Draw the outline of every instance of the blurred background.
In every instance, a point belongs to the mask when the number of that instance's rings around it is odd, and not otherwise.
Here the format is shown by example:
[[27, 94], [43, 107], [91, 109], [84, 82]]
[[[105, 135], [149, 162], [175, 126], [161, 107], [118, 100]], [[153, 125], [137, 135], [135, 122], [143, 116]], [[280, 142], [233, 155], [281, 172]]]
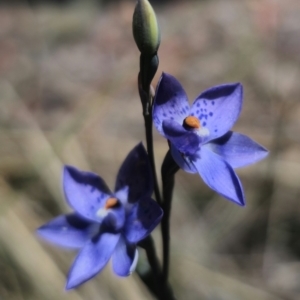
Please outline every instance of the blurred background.
[[[70, 211], [64, 201], [61, 189], [61, 173], [64, 163], [99, 173], [112, 188], [120, 165], [127, 154], [140, 140], [144, 141], [144, 128], [136, 82], [139, 65], [139, 53], [132, 38], [131, 23], [135, 1], [57, 1], [1, 1], [0, 8], [0, 300], [36, 300], [153, 299], [136, 274], [126, 279], [115, 278], [109, 266], [95, 278], [74, 291], [64, 292], [65, 278], [76, 253], [63, 250], [40, 241], [35, 234], [35, 229], [59, 214]], [[248, 0], [153, 1], [161, 27], [162, 41], [159, 51], [160, 66], [153, 83], [155, 87], [162, 70], [178, 77], [185, 88], [191, 101], [204, 89], [220, 83], [239, 81], [243, 83], [245, 92], [243, 112], [234, 129], [250, 136], [270, 150], [270, 155], [265, 161], [237, 171], [245, 188], [247, 203], [245, 208], [238, 207], [209, 190], [198, 176], [180, 171], [177, 175], [171, 222], [171, 281], [178, 299], [233, 300], [300, 299], [300, 143], [300, 2], [296, 0]], [[155, 132], [156, 163], [158, 169], [168, 148], [165, 140]], [[159, 228], [153, 234], [160, 252], [161, 245]]]

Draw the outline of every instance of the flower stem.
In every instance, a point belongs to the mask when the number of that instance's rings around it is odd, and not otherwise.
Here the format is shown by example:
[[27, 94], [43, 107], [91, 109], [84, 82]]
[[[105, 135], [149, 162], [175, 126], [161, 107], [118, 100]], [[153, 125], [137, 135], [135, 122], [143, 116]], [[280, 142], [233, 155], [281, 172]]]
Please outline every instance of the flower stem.
[[[153, 174], [155, 198], [159, 205], [161, 205], [164, 211], [165, 215], [163, 218], [164, 225], [162, 225], [163, 244], [164, 262], [163, 271], [162, 271], [157, 257], [154, 243], [151, 237], [146, 238], [140, 245], [146, 250], [148, 260], [151, 267], [153, 276], [156, 283], [156, 295], [159, 300], [175, 300], [171, 288], [168, 284], [168, 277], [169, 233], [169, 224], [170, 210], [174, 180], [174, 175], [172, 178], [170, 183], [166, 177], [162, 185], [166, 187], [164, 195], [165, 200], [163, 205], [158, 183], [156, 172], [155, 163], [153, 144], [152, 119], [152, 103], [153, 97], [150, 92], [150, 85], [158, 66], [158, 58], [157, 54], [150, 57], [141, 54], [140, 61], [140, 71], [138, 77], [138, 88], [143, 110], [143, 114], [145, 125], [145, 130], [147, 150]], [[144, 279], [144, 282], [151, 291], [151, 284], [148, 284]], [[167, 169], [164, 173], [168, 174]], [[172, 173], [175, 174], [178, 169]], [[162, 165], [162, 170], [165, 168]]]
[[154, 185], [154, 191], [156, 200], [160, 206], [161, 204], [161, 199], [157, 177], [156, 172], [154, 153], [153, 147], [152, 124], [152, 98], [150, 94], [150, 85], [158, 66], [158, 56], [155, 54], [154, 56], [150, 57], [141, 54], [140, 61], [140, 71], [138, 77], [138, 88], [141, 101], [143, 109], [143, 114], [145, 125], [145, 130], [147, 149], [148, 154], [153, 175]]
[[154, 242], [151, 235], [150, 235], [139, 243], [139, 246], [145, 249], [148, 261], [150, 265], [152, 272], [152, 282], [154, 282], [154, 289], [151, 289], [150, 284], [146, 282], [145, 278], [144, 277], [140, 275], [141, 278], [148, 287], [149, 287], [159, 300], [175, 300], [171, 289], [169, 285], [164, 286], [163, 287], [161, 277], [162, 279], [162, 273], [159, 261], [157, 256]]
[[163, 202], [162, 206], [164, 213], [162, 220], [161, 228], [162, 232], [163, 248], [163, 262], [162, 281], [163, 287], [167, 286], [169, 271], [170, 234], [170, 223], [171, 205], [175, 180], [175, 175], [179, 168], [175, 162], [169, 150], [166, 155], [162, 165], [161, 171], [163, 184]]
[[146, 136], [147, 149], [150, 162], [153, 174], [154, 186], [154, 191], [156, 200], [160, 206], [161, 204], [161, 199], [156, 172], [155, 162], [154, 155], [153, 145], [152, 130], [152, 111], [146, 116], [144, 115], [145, 124]]

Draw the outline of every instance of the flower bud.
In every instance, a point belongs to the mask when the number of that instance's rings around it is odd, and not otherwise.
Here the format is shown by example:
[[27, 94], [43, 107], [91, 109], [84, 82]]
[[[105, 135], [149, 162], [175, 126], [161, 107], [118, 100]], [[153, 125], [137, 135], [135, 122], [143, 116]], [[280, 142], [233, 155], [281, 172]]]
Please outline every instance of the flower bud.
[[148, 0], [138, 0], [134, 11], [132, 27], [133, 27], [133, 35], [138, 48], [142, 54], [148, 55], [152, 55], [156, 53], [158, 49], [160, 42], [160, 32], [155, 13], [151, 5]]

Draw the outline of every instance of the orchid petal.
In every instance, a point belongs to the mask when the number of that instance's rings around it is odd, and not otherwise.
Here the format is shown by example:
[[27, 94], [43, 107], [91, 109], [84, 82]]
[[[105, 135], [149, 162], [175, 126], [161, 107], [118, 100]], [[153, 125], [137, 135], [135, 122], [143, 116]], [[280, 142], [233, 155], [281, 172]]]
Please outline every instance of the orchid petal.
[[64, 215], [60, 215], [38, 229], [37, 232], [42, 238], [52, 243], [63, 247], [70, 248], [81, 248], [91, 237], [99, 228], [99, 224], [92, 223], [84, 219], [78, 215], [73, 213], [73, 214]]
[[105, 209], [103, 212], [103, 214], [107, 214], [103, 217], [105, 217], [104, 221], [103, 221], [110, 230], [117, 231], [118, 231], [124, 226], [125, 220], [125, 207], [119, 202], [116, 207], [111, 208], [109, 209]]
[[157, 226], [163, 216], [163, 212], [160, 206], [153, 200], [150, 198], [146, 197], [141, 199], [132, 207], [128, 213], [124, 231], [127, 240], [132, 243], [137, 243], [149, 235], [153, 229]]
[[76, 258], [73, 264], [69, 273], [67, 282], [66, 289], [70, 289], [74, 288], [92, 278], [98, 274], [105, 266], [108, 262], [113, 253], [120, 238], [120, 234], [109, 233], [107, 232], [103, 232], [88, 242], [82, 249]]
[[205, 183], [212, 189], [224, 197], [230, 200], [239, 205], [244, 206], [244, 195], [242, 186], [239, 179], [230, 165], [221, 157], [206, 147], [202, 147], [200, 153], [200, 157], [194, 161], [194, 164]]
[[188, 155], [192, 155], [196, 153], [198, 151], [201, 140], [201, 139], [197, 134], [192, 131], [187, 130], [176, 122], [174, 121], [164, 121], [163, 124], [163, 129], [165, 137], [182, 153]]
[[98, 210], [104, 207], [106, 200], [110, 197], [111, 193], [102, 178], [95, 174], [90, 172], [84, 172], [70, 166], [65, 166], [63, 174], [63, 178], [64, 192], [67, 200], [69, 204], [77, 213], [81, 215], [85, 218], [94, 221], [100, 222], [101, 220], [97, 214]]
[[129, 187], [128, 202], [132, 203], [137, 201], [141, 196], [151, 196], [153, 189], [153, 178], [148, 156], [148, 155], [142, 143], [139, 143], [136, 147], [131, 150], [122, 165], [118, 173], [115, 190], [118, 191], [126, 186]]
[[189, 157], [184, 155], [177, 150], [175, 146], [171, 143], [170, 148], [172, 156], [174, 160], [180, 168], [189, 173], [196, 173], [198, 172], [194, 165], [191, 161]]
[[257, 162], [261, 160], [267, 156], [269, 152], [265, 148], [254, 141], [248, 137], [242, 134], [230, 131], [223, 136], [206, 144], [210, 149], [221, 156], [234, 168], [243, 167]]
[[135, 269], [137, 264], [138, 258], [138, 251], [136, 247], [136, 245], [128, 243], [125, 239], [121, 237], [118, 243], [112, 256], [112, 263], [113, 269], [115, 274], [122, 277], [129, 276]]
[[124, 186], [124, 187], [118, 190], [114, 193], [114, 197], [118, 199], [123, 205], [126, 205], [128, 202], [129, 188], [128, 186]]
[[201, 126], [208, 130], [208, 135], [205, 139], [206, 142], [222, 136], [230, 130], [238, 118], [242, 107], [243, 97], [243, 89], [241, 83], [236, 83], [232, 84], [226, 84], [213, 87], [205, 91], [198, 96], [194, 102], [191, 109], [191, 115], [196, 117], [201, 121]]
[[164, 135], [164, 130], [163, 132], [162, 125], [163, 121], [168, 120], [173, 120], [182, 125], [183, 121], [189, 114], [190, 109], [188, 101], [187, 96], [183, 88], [176, 78], [166, 73], [163, 73], [157, 86], [156, 93], [154, 100], [153, 111], [153, 121], [156, 128], [160, 133], [160, 134]]

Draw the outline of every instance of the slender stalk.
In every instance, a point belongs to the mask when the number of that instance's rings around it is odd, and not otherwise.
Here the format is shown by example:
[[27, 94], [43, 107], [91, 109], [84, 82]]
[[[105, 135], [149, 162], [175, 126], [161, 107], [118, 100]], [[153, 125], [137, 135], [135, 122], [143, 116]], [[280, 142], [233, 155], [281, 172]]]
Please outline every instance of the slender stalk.
[[149, 264], [151, 268], [151, 280], [149, 281], [146, 276], [144, 276], [140, 275], [141, 278], [148, 287], [158, 298], [159, 299], [163, 299], [162, 291], [161, 286], [161, 269], [159, 261], [157, 256], [154, 242], [151, 235], [150, 235], [139, 243], [139, 246], [143, 248], [146, 252], [147, 257]]
[[150, 83], [145, 87], [143, 83], [142, 76], [142, 70], [141, 70], [138, 77], [138, 83], [139, 93], [143, 108], [143, 114], [145, 126], [146, 145], [152, 171], [154, 184], [154, 191], [156, 200], [160, 206], [162, 202], [161, 199], [156, 171], [154, 154], [153, 143], [152, 118], [152, 100], [150, 94]]
[[[159, 300], [175, 300], [171, 289], [169, 285], [165, 287], [163, 287], [161, 277], [162, 279], [162, 272], [159, 261], [157, 256], [156, 251], [155, 245], [151, 235], [149, 236], [139, 243], [139, 246], [145, 249], [148, 261], [150, 265], [151, 269], [151, 274], [152, 280], [154, 284], [154, 289], [150, 288]], [[148, 287], [149, 287], [149, 282], [148, 285], [145, 281], [145, 277], [144, 279], [142, 275], [140, 275], [141, 278]]]
[[[145, 248], [148, 260], [152, 270], [154, 281], [156, 284], [155, 293], [159, 300], [175, 300], [172, 290], [168, 284], [169, 254], [169, 223], [172, 193], [174, 185], [174, 176], [168, 177], [168, 171], [170, 160], [162, 166], [162, 170], [168, 168], [162, 173], [167, 175], [163, 181], [164, 191], [164, 198], [166, 198], [163, 204], [160, 192], [156, 172], [153, 144], [152, 119], [152, 98], [150, 94], [150, 85], [158, 66], [158, 58], [156, 54], [151, 57], [141, 55], [140, 60], [140, 70], [138, 78], [138, 85], [139, 93], [143, 109], [143, 114], [145, 125], [145, 130], [147, 149], [151, 167], [153, 174], [155, 198], [159, 205], [161, 205], [164, 211], [164, 215], [162, 223], [163, 247], [164, 248], [163, 253], [164, 260], [163, 271], [162, 271], [156, 255], [155, 247], [152, 239], [148, 238], [140, 244]], [[143, 280], [149, 289], [153, 290], [150, 283]], [[176, 165], [172, 158], [171, 160], [171, 165]], [[175, 172], [171, 171], [174, 175], [178, 169], [177, 168]]]
[[161, 171], [162, 175], [163, 187], [163, 205], [164, 215], [162, 219], [161, 228], [162, 233], [163, 251], [163, 260], [162, 283], [165, 288], [168, 282], [169, 268], [169, 263], [170, 241], [170, 221], [171, 207], [173, 192], [175, 181], [175, 175], [179, 168], [173, 159], [170, 151], [168, 151], [163, 162]]
[[154, 191], [156, 200], [160, 206], [161, 204], [161, 198], [158, 183], [156, 172], [156, 171], [153, 146], [152, 129], [152, 112], [150, 112], [148, 116], [144, 116], [145, 123], [146, 137], [147, 149], [150, 162], [153, 174], [154, 186]]

